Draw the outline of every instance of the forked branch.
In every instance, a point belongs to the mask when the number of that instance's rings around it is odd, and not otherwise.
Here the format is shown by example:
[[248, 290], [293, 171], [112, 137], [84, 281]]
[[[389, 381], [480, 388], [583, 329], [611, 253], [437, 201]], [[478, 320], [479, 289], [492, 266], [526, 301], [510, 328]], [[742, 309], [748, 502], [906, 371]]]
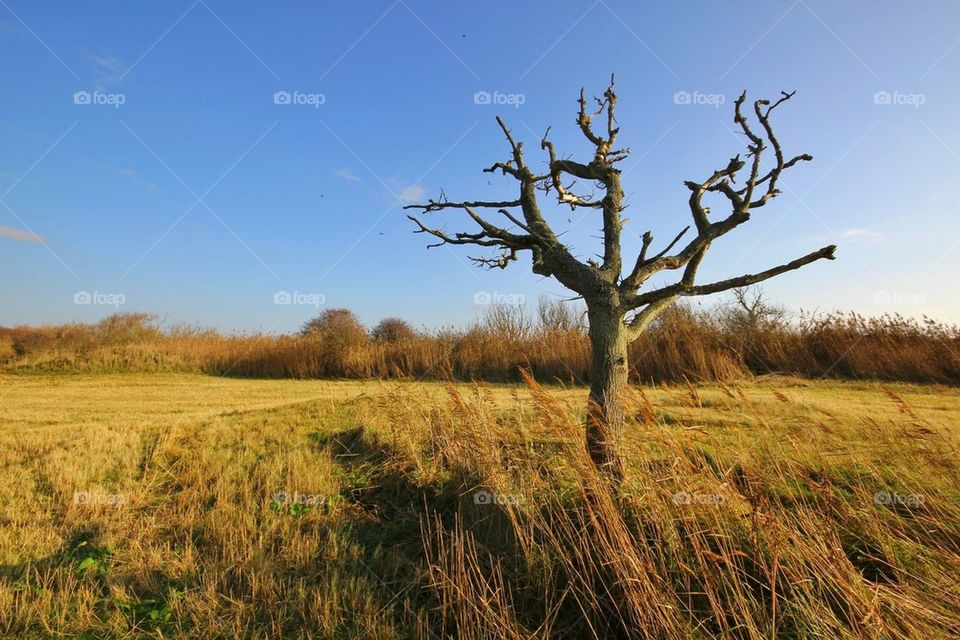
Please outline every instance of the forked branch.
[[[500, 117], [496, 120], [509, 146], [510, 157], [483, 170], [515, 179], [519, 187], [516, 200], [450, 202], [444, 197], [404, 208], [430, 213], [456, 208], [466, 213], [477, 227], [477, 231], [451, 233], [427, 225], [415, 215], [407, 216], [417, 224], [418, 230], [439, 240], [431, 246], [448, 244], [481, 246], [498, 250], [494, 257], [471, 258], [482, 266], [503, 268], [517, 260], [521, 251], [531, 251], [534, 273], [554, 277], [586, 300], [588, 307], [600, 306], [621, 317], [636, 312], [628, 325], [636, 333], [678, 297], [711, 294], [762, 281], [822, 259], [833, 259], [835, 249], [832, 245], [767, 270], [706, 284], [696, 284], [697, 273], [712, 243], [749, 220], [753, 211], [763, 207], [780, 193], [778, 185], [784, 171], [813, 158], [805, 153], [787, 159], [771, 122], [773, 112], [795, 95], [784, 91], [777, 100], [755, 100], [751, 113], [746, 107], [745, 91], [734, 103], [734, 122], [745, 139], [745, 149], [703, 179], [684, 182], [690, 193], [687, 205], [693, 220], [652, 256], [654, 237], [649, 231], [642, 236], [642, 247], [628, 274], [624, 277], [621, 253], [624, 201], [619, 164], [630, 150], [615, 148], [620, 129], [615, 114], [617, 99], [612, 76], [610, 84], [592, 108], [583, 89], [579, 94], [576, 124], [594, 151], [587, 163], [560, 156], [549, 136], [549, 127], [539, 143], [547, 155], [547, 173], [536, 175], [527, 164], [522, 141], [518, 141]], [[554, 193], [557, 203], [574, 209], [598, 210], [602, 216], [603, 262], [577, 260], [545, 220], [537, 200], [537, 192]], [[654, 275], [665, 270], [683, 270], [677, 283], [641, 293], [640, 288]], [[714, 217], [705, 200], [708, 196], [717, 198], [728, 207], [722, 217]], [[601, 191], [598, 195], [574, 192], [577, 181], [588, 181]], [[773, 167], [761, 174], [761, 159], [768, 150], [772, 151]], [[504, 218], [496, 223], [478, 212], [491, 209]], [[693, 228], [695, 236], [681, 244]]]
[[[812, 160], [812, 155], [802, 154], [786, 160], [771, 122], [771, 113], [778, 107], [793, 97], [794, 93], [782, 92], [780, 98], [772, 103], [768, 100], [755, 100], [753, 112], [763, 134], [757, 133], [744, 113], [743, 106], [747, 98], [745, 92], [735, 101], [734, 120], [747, 140], [745, 160], [738, 154], [704, 180], [684, 182], [691, 193], [688, 204], [697, 235], [676, 254], [667, 255], [685, 233], [685, 228], [663, 251], [652, 258], [646, 258], [647, 247], [642, 248], [633, 270], [621, 283], [620, 291], [628, 308], [635, 309], [663, 298], [671, 298], [680, 295], [701, 295], [712, 291], [693, 285], [700, 264], [713, 241], [728, 233], [750, 219], [751, 211], [764, 206], [780, 193], [776, 185], [782, 173], [799, 162]], [[659, 271], [684, 268], [681, 281], [674, 285], [642, 294], [636, 293], [644, 282]], [[716, 221], [710, 221], [710, 208], [704, 204], [704, 197], [710, 193], [722, 195], [730, 206], [726, 216]], [[764, 174], [760, 175], [760, 163], [763, 153], [772, 147], [774, 155], [774, 167]], [[810, 259], [833, 258], [833, 247], [826, 247], [799, 260]], [[757, 275], [767, 274], [764, 279], [782, 273], [779, 267]], [[747, 169], [742, 187], [736, 188], [738, 174]], [[758, 195], [758, 188], [763, 188], [763, 193]]]

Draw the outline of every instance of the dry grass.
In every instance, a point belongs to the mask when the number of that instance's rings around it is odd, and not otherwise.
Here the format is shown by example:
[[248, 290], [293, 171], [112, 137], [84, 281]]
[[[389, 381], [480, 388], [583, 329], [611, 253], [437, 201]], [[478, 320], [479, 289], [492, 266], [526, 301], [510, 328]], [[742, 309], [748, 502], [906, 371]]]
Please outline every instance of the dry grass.
[[[579, 384], [589, 381], [589, 343], [574, 314], [564, 310], [567, 319], [554, 326], [534, 322], [518, 307], [494, 307], [487, 318], [469, 330], [410, 334], [402, 331], [395, 340], [369, 337], [360, 326], [295, 335], [227, 335], [181, 327], [162, 332], [146, 314], [128, 314], [110, 317], [98, 324], [0, 329], [0, 371], [149, 372], [163, 371], [200, 372], [238, 377], [283, 378], [319, 378], [520, 381], [519, 369], [530, 369], [537, 379]], [[780, 321], [752, 321], [734, 312], [696, 312], [680, 306], [663, 315], [647, 333], [631, 345], [631, 376], [644, 382], [729, 381], [771, 372], [804, 376], [949, 383], [960, 383], [960, 328], [929, 322], [920, 323], [897, 316], [866, 318], [853, 314], [802, 319], [792, 324]]]
[[[626, 487], [613, 494], [595, 476], [580, 446], [583, 389], [397, 382], [257, 381], [185, 375], [0, 375], [0, 634], [22, 637], [585, 638], [946, 638], [960, 635], [960, 457], [960, 391], [946, 387], [829, 382], [770, 376], [748, 384], [635, 388]], [[92, 504], [108, 494], [122, 496], [124, 504]], [[285, 504], [278, 492], [309, 497]]]

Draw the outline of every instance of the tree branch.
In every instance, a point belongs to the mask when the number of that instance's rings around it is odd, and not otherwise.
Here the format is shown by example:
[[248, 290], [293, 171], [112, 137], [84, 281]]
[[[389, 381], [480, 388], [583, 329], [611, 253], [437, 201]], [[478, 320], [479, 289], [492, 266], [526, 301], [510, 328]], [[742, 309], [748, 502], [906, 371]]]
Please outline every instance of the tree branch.
[[442, 200], [438, 201], [431, 199], [425, 204], [413, 204], [405, 205], [402, 209], [419, 209], [425, 212], [431, 212], [449, 208], [467, 209], [470, 208], [492, 208], [501, 209], [511, 207], [516, 207], [521, 205], [521, 200], [505, 201], [474, 201], [454, 202]]
[[550, 180], [546, 189], [548, 193], [550, 185], [556, 190], [559, 202], [570, 205], [571, 209], [578, 207], [600, 208], [603, 204], [599, 201], [592, 201], [584, 197], [569, 193], [563, 185], [561, 172], [565, 172], [584, 179], [600, 179], [594, 173], [590, 166], [570, 161], [559, 161], [556, 156], [554, 146], [548, 139], [549, 127], [541, 140], [541, 148], [548, 151], [549, 159]]
[[[779, 193], [776, 184], [782, 172], [800, 162], [812, 160], [812, 156], [803, 153], [785, 162], [780, 143], [775, 134], [770, 119], [773, 110], [791, 98], [795, 94], [783, 92], [777, 101], [759, 100], [754, 103], [754, 113], [776, 156], [776, 165], [763, 176], [759, 176], [759, 161], [766, 144], [761, 136], [754, 131], [742, 110], [747, 95], [744, 91], [735, 102], [734, 120], [748, 140], [747, 157], [751, 159], [750, 173], [741, 190], [734, 187], [738, 174], [748, 164], [738, 155], [730, 159], [725, 167], [715, 171], [704, 181], [688, 181], [684, 183], [691, 192], [688, 204], [698, 235], [674, 255], [661, 255], [637, 265], [629, 277], [621, 283], [621, 293], [628, 295], [650, 277], [659, 271], [678, 269], [686, 266], [699, 255], [706, 251], [712, 241], [724, 235], [750, 219], [750, 210], [762, 207]], [[716, 193], [724, 196], [730, 205], [730, 211], [725, 218], [713, 223], [709, 220], [710, 208], [704, 205], [703, 198], [707, 193]], [[766, 182], [766, 189], [763, 195], [754, 200], [753, 195], [756, 188]], [[696, 266], [686, 273], [688, 277], [695, 274]]]
[[622, 281], [621, 286], [621, 293], [627, 293], [632, 292], [639, 284], [638, 279], [642, 273], [645, 266], [650, 263], [658, 260], [671, 250], [676, 243], [686, 234], [690, 227], [688, 225], [668, 244], [666, 248], [656, 255], [648, 260], [646, 254], [649, 246], [652, 242], [653, 238], [649, 231], [643, 235], [643, 244], [639, 255], [632, 271], [627, 278]]
[[481, 227], [481, 231], [477, 233], [458, 232], [451, 236], [444, 231], [426, 226], [423, 222], [413, 215], [406, 216], [420, 227], [415, 233], [426, 233], [437, 238], [441, 241], [427, 246], [433, 248], [446, 244], [465, 245], [474, 245], [486, 247], [498, 247], [502, 250], [500, 256], [495, 258], [469, 257], [475, 262], [484, 266], [491, 267], [505, 268], [509, 263], [516, 260], [518, 251], [524, 249], [533, 249], [537, 244], [537, 239], [531, 235], [519, 235], [511, 233], [486, 221], [469, 206], [462, 207], [474, 221]]
[[[630, 273], [622, 278], [621, 236], [623, 227], [624, 195], [617, 163], [628, 155], [629, 149], [613, 149], [619, 130], [615, 112], [617, 101], [613, 76], [602, 97], [595, 98], [596, 111], [589, 110], [584, 89], [578, 97], [577, 125], [595, 150], [589, 163], [559, 157], [547, 129], [539, 144], [548, 156], [548, 173], [536, 176], [525, 163], [522, 142], [518, 142], [500, 117], [495, 118], [510, 148], [510, 158], [483, 170], [515, 178], [520, 190], [515, 200], [449, 202], [442, 192], [439, 199], [404, 207], [428, 213], [449, 209], [463, 209], [480, 230], [448, 234], [445, 230], [429, 227], [414, 216], [408, 216], [418, 227], [416, 232], [429, 234], [438, 240], [432, 247], [450, 244], [497, 248], [499, 256], [472, 259], [482, 266], [504, 268], [524, 250], [531, 251], [534, 273], [553, 277], [586, 300], [588, 307], [623, 316], [638, 309], [628, 324], [632, 333], [641, 330], [674, 301], [683, 296], [705, 295], [762, 281], [821, 259], [834, 259], [835, 246], [829, 246], [796, 260], [758, 273], [697, 286], [696, 275], [712, 243], [750, 219], [752, 210], [763, 206], [779, 193], [777, 185], [783, 171], [813, 157], [803, 153], [787, 160], [771, 123], [772, 112], [795, 95], [784, 91], [776, 101], [755, 100], [752, 113], [760, 128], [753, 126], [745, 113], [746, 91], [734, 103], [734, 121], [747, 140], [745, 155], [738, 154], [703, 180], [684, 182], [690, 192], [688, 206], [694, 222], [680, 231], [662, 251], [650, 257], [653, 237], [649, 231], [642, 235], [642, 247]], [[603, 261], [580, 262], [559, 239], [542, 214], [536, 194], [554, 190], [560, 204], [601, 210], [603, 222]], [[683, 269], [678, 283], [640, 294], [641, 285], [659, 271]], [[711, 210], [703, 201], [708, 194], [723, 196], [730, 208], [724, 217], [711, 222]], [[572, 192], [577, 180], [591, 181], [602, 190], [602, 198]], [[508, 221], [507, 228], [494, 224], [477, 212], [482, 209], [494, 209]], [[768, 148], [774, 152], [774, 167], [760, 175], [761, 154]], [[697, 235], [671, 255], [692, 226]], [[593, 127], [596, 116], [605, 116], [605, 132]], [[746, 168], [748, 175], [739, 186], [738, 178]]]
[[[836, 245], [830, 245], [788, 263], [754, 274], [749, 274], [704, 285], [694, 285], [691, 278], [688, 282], [683, 281], [633, 297], [629, 302], [630, 309], [653, 303], [668, 297], [695, 296], [711, 294], [739, 287], [748, 286], [800, 268], [806, 265], [821, 259], [835, 260]], [[698, 264], [696, 261], [690, 264]]]

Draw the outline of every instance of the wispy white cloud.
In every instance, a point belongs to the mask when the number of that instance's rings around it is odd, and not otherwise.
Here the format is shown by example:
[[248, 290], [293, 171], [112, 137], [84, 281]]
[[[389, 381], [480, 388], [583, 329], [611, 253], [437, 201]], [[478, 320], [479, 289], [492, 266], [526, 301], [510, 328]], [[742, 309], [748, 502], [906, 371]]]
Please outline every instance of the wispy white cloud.
[[884, 234], [880, 232], [862, 228], [848, 228], [829, 233], [808, 238], [814, 242], [838, 242], [848, 244], [867, 244], [874, 245], [882, 243], [885, 239]]
[[840, 239], [855, 242], [861, 242], [871, 244], [877, 244], [883, 241], [884, 237], [882, 233], [865, 229], [857, 228], [851, 228], [840, 232]]
[[0, 226], [0, 238], [3, 238], [22, 242], [39, 244], [45, 242], [43, 237], [28, 231], [4, 226]]
[[349, 169], [343, 168], [345, 169], [340, 169], [334, 172], [334, 174], [342, 178], [352, 182], [361, 183], [363, 179], [353, 174]]
[[162, 194], [162, 190], [156, 181], [143, 178], [137, 170], [130, 167], [121, 167], [116, 170], [120, 175], [129, 178], [142, 185], [146, 186], [146, 188], [155, 193]]
[[399, 198], [406, 204], [421, 202], [425, 199], [426, 193], [425, 188], [419, 185], [412, 185], [403, 189], [399, 194]]
[[389, 187], [393, 190], [396, 197], [406, 204], [421, 202], [425, 199], [426, 191], [422, 185], [410, 184], [396, 177], [391, 176], [386, 181]]
[[123, 77], [127, 70], [127, 66], [118, 57], [110, 55], [105, 55], [87, 54], [86, 56], [93, 64], [96, 76], [95, 81], [95, 90], [103, 90], [110, 86], [118, 84]]

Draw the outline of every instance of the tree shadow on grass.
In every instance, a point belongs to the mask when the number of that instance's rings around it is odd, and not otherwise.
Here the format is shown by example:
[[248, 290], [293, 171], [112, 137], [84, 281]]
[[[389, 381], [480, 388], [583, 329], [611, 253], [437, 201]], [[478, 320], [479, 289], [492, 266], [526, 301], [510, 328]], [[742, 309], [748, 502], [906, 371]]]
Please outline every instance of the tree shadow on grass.
[[313, 439], [317, 448], [328, 449], [338, 467], [342, 485], [339, 498], [346, 504], [349, 538], [362, 549], [362, 561], [384, 589], [384, 609], [392, 608], [397, 622], [403, 628], [405, 615], [418, 615], [421, 621], [428, 620], [435, 638], [456, 636], [456, 629], [445, 628], [439, 612], [441, 605], [430, 582], [425, 536], [433, 535], [424, 529], [426, 523], [450, 532], [459, 522], [482, 542], [485, 549], [498, 554], [514, 554], [516, 549], [508, 517], [498, 505], [475, 502], [474, 492], [479, 489], [481, 480], [477, 474], [462, 468], [449, 469], [441, 481], [419, 482], [414, 467], [398, 450], [361, 425], [332, 434], [314, 434]]
[[[169, 600], [179, 594], [174, 584], [170, 583], [155, 592], [131, 592], [131, 599], [120, 601], [112, 597], [111, 586], [116, 586], [116, 579], [110, 572], [113, 552], [103, 541], [103, 529], [97, 523], [73, 529], [60, 549], [39, 559], [28, 559], [15, 564], [0, 565], [0, 583], [20, 592], [25, 592], [38, 597], [51, 593], [71, 594], [76, 588], [78, 580], [97, 597], [94, 612], [98, 618], [106, 616], [111, 609], [120, 609], [131, 630], [150, 631], [170, 631], [172, 614]], [[49, 628], [36, 621], [22, 620], [6, 631], [21, 637], [48, 637]], [[96, 622], [93, 626], [76, 637], [87, 638], [101, 637]]]
[[[88, 569], [94, 570], [102, 569], [112, 553], [100, 544], [101, 528], [97, 525], [76, 529], [59, 550], [37, 559], [28, 559], [18, 563], [0, 565], [0, 582], [21, 586], [28, 585], [35, 576], [54, 576], [57, 569], [68, 569], [81, 574]], [[60, 585], [55, 581], [49, 584], [55, 589]]]

